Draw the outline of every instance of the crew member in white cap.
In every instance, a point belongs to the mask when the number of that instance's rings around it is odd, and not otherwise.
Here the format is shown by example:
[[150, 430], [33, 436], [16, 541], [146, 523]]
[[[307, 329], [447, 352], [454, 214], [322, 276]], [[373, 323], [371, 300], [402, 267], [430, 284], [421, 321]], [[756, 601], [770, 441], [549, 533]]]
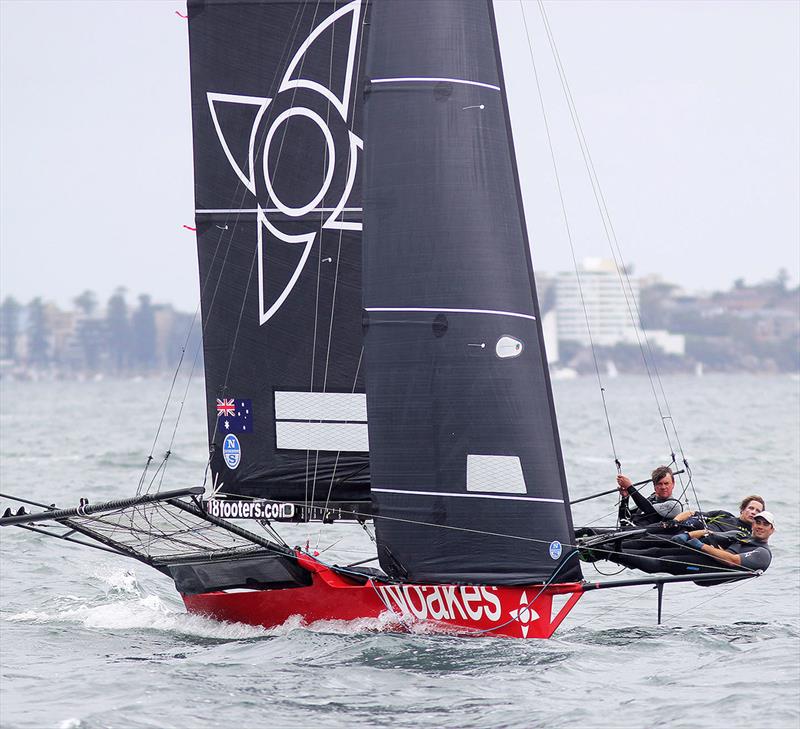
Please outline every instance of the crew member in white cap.
[[649, 573], [664, 572], [676, 575], [719, 571], [727, 569], [764, 572], [769, 567], [772, 557], [768, 542], [775, 528], [775, 517], [770, 511], [763, 511], [754, 516], [751, 535], [743, 538], [738, 531], [714, 532], [704, 529], [676, 535], [665, 546], [643, 550], [610, 551], [605, 558], [622, 565]]
[[[753, 519], [751, 536], [745, 539], [738, 539], [726, 544], [728, 532], [716, 533], [705, 531], [701, 536], [714, 543], [710, 544], [691, 538], [685, 542], [688, 546], [693, 547], [706, 554], [722, 562], [752, 570], [766, 570], [770, 563], [772, 555], [768, 544], [768, 540], [775, 530], [775, 518], [771, 512], [766, 510], [758, 513]], [[698, 532], [690, 532], [690, 537]]]

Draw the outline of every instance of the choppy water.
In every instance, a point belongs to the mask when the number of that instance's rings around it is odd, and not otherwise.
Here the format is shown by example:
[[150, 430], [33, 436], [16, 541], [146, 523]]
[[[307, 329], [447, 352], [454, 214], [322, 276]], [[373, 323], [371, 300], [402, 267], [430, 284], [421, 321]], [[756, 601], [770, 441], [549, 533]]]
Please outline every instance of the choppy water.
[[[110, 729], [114, 728], [268, 726], [633, 727], [743, 727], [755, 724], [795, 728], [800, 720], [800, 488], [800, 383], [790, 377], [710, 376], [664, 379], [672, 414], [704, 507], [730, 507], [749, 491], [763, 494], [778, 518], [773, 565], [764, 578], [721, 587], [666, 586], [664, 625], [656, 626], [654, 590], [645, 587], [586, 594], [551, 641], [521, 641], [390, 634], [375, 623], [288, 624], [272, 631], [187, 616], [169, 580], [143, 565], [10, 528], [0, 532], [0, 725], [6, 728]], [[169, 382], [166, 381], [55, 383], [0, 383], [0, 482], [4, 491], [66, 506], [87, 495], [94, 501], [131, 495], [154, 436]], [[572, 498], [613, 487], [614, 468], [596, 382], [583, 379], [554, 383]], [[630, 475], [641, 479], [670, 452], [648, 379], [622, 376], [604, 383], [617, 452]], [[191, 386], [163, 485], [166, 489], [197, 483], [202, 477], [205, 439], [201, 385]], [[576, 525], [600, 519], [614, 510], [612, 498], [575, 507]], [[179, 402], [175, 397], [157, 451], [166, 450]], [[358, 550], [360, 534], [348, 528], [336, 550]], [[342, 537], [328, 526], [319, 537], [323, 546]]]

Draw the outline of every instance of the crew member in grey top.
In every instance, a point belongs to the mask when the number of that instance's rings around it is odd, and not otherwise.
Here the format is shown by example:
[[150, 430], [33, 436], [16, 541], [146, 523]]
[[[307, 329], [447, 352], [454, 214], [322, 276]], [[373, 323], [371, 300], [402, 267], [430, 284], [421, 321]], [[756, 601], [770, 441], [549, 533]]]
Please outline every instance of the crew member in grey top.
[[[665, 572], [676, 575], [719, 571], [730, 569], [737, 571], [764, 571], [770, 566], [772, 555], [767, 542], [775, 529], [775, 517], [770, 511], [761, 511], [753, 520], [752, 533], [744, 539], [736, 531], [717, 533], [705, 529], [676, 535], [662, 547], [611, 553], [606, 558], [621, 565], [650, 573]], [[708, 544], [700, 539], [712, 540], [715, 544]]]
[[[622, 474], [617, 476], [618, 489], [621, 496], [622, 511], [627, 512], [627, 517], [634, 526], [645, 526], [674, 518], [683, 512], [683, 506], [678, 499], [672, 497], [675, 483], [673, 474], [669, 466], [660, 466], [651, 473], [654, 490], [654, 494], [649, 497], [645, 497], [633, 486], [630, 478]], [[632, 509], [627, 508], [629, 498], [633, 499], [636, 507]]]
[[751, 536], [742, 539], [737, 531], [723, 532], [715, 532], [708, 530], [698, 530], [673, 537], [672, 541], [685, 544], [721, 562], [751, 570], [766, 570], [771, 562], [771, 551], [767, 543], [775, 528], [775, 519], [772, 513], [765, 510], [757, 514], [753, 519]]

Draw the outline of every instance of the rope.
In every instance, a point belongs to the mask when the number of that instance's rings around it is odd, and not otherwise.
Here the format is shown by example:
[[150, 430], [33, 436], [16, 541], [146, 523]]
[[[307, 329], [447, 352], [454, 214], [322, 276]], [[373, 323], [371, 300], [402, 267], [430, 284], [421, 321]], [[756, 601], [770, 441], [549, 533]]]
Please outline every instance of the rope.
[[[329, 321], [322, 391], [327, 393], [327, 383], [329, 371], [333, 324], [338, 288], [338, 282], [344, 229], [340, 229], [338, 234], [336, 266], [335, 270], [333, 291], [329, 313]], [[356, 93], [359, 87], [362, 55], [365, 34], [362, 30], [358, 42], [358, 50], [355, 60], [355, 73], [352, 87]], [[327, 509], [331, 496], [340, 457], [342, 451], [337, 451], [325, 500], [325, 509]], [[363, 355], [363, 345], [360, 352], [352, 387], [350, 393], [355, 393]], [[319, 460], [319, 451], [317, 451], [312, 486], [312, 503], [315, 499], [317, 480], [317, 468]], [[332, 82], [333, 66], [333, 42], [332, 40], [329, 64], [329, 86]], [[352, 159], [348, 154], [345, 179], [349, 179], [351, 169]], [[369, 0], [366, 0], [363, 6], [362, 23], [366, 20]], [[354, 122], [354, 105], [347, 110]], [[315, 331], [314, 346], [316, 346], [316, 327], [317, 313], [315, 309]], [[326, 122], [329, 117], [330, 111], [330, 103], [326, 108]], [[322, 524], [317, 534], [317, 546], [321, 535]], [[318, 264], [318, 285], [322, 265]], [[347, 214], [343, 211], [342, 217], [343, 221]], [[313, 388], [313, 363], [312, 365], [312, 390]], [[320, 245], [319, 254], [320, 259], [322, 250]], [[333, 32], [335, 38], [335, 29], [334, 25]], [[327, 158], [327, 146], [325, 153]]]
[[[741, 565], [734, 567], [727, 566], [728, 563], [718, 560], [720, 565], [719, 571], [742, 572], [746, 572], [754, 574], [758, 571]], [[658, 557], [659, 561], [667, 563], [685, 566], [708, 566], [699, 563], [665, 557]], [[606, 549], [598, 547], [586, 547], [592, 552], [610, 555], [621, 555], [630, 554], [620, 550]], [[649, 534], [648, 538], [658, 541], [662, 541], [671, 546], [676, 546], [670, 539], [656, 534]], [[687, 551], [698, 554], [702, 552], [686, 545], [680, 545]], [[714, 559], [711, 555], [704, 555]]]
[[620, 569], [614, 572], [604, 572], [598, 567], [596, 562], [591, 564], [597, 573], [603, 576], [615, 576], [622, 573], [626, 568], [625, 566], [621, 566]]
[[[137, 496], [141, 493], [149, 466], [153, 459], [153, 453], [157, 444], [177, 378], [182, 366], [186, 349], [197, 320], [201, 305], [198, 303], [188, 330], [186, 340], [181, 350], [181, 355], [173, 377], [151, 449], [142, 472], [137, 489]], [[302, 5], [295, 11], [295, 17], [293, 21], [294, 31], [291, 40], [288, 40], [281, 54], [281, 61], [278, 65], [272, 81], [273, 89], [278, 76], [278, 70], [282, 67], [284, 58], [286, 57], [299, 29], [299, 18], [302, 14]], [[207, 308], [209, 313], [213, 308], [222, 278], [222, 273], [227, 263], [230, 246], [225, 251], [222, 261], [220, 273], [216, 280], [214, 289], [211, 299]], [[213, 270], [218, 257], [224, 234], [232, 217], [228, 216], [225, 220], [225, 224], [218, 235], [209, 270]], [[189, 375], [186, 387], [186, 393], [190, 385], [199, 356], [202, 339], [196, 350], [192, 368]], [[170, 444], [170, 449], [175, 437], [182, 415], [185, 396], [177, 414]], [[237, 182], [232, 201], [234, 203], [241, 189], [242, 193], [238, 207], [240, 208], [245, 199], [246, 191], [242, 190], [242, 182]], [[236, 213], [232, 221], [231, 240], [241, 217], [241, 213]], [[201, 302], [211, 279], [210, 275], [203, 283], [200, 298]], [[205, 468], [203, 483], [205, 485], [210, 464], [210, 456]], [[163, 467], [166, 461], [166, 456], [156, 473], [160, 471], [163, 480]], [[212, 442], [216, 436], [217, 430], [216, 425], [210, 441]], [[154, 482], [155, 476], [148, 485], [147, 492], [151, 488]], [[204, 335], [207, 322], [201, 326], [201, 331]], [[228, 366], [228, 372], [233, 356], [233, 346]], [[240, 320], [246, 296], [244, 296], [242, 306], [240, 310]], [[259, 142], [259, 150], [263, 144], [264, 136]], [[183, 226], [192, 231], [197, 228]], [[224, 382], [227, 383], [227, 374]]]
[[583, 287], [572, 235], [568, 217], [551, 135], [542, 93], [534, 54], [523, 3], [519, 0], [534, 76], [539, 101], [560, 202], [563, 220], [575, 271], [581, 305], [583, 309], [594, 367], [600, 393], [610, 441], [615, 463], [619, 473], [621, 468], [617, 453], [605, 397], [605, 389], [603, 385], [587, 308], [584, 294]]
[[619, 613], [619, 608], [624, 606], [638, 599], [651, 592], [654, 587], [651, 585], [641, 592], [634, 595], [620, 604], [606, 611], [575, 626], [575, 628], [579, 628], [606, 616], [607, 615], [613, 613]]
[[[617, 236], [590, 152], [571, 91], [542, 0], [538, 2], [543, 23], [581, 151], [609, 247], [621, 285], [622, 290], [659, 414], [666, 439], [674, 460], [674, 449], [665, 420], [670, 420], [681, 457], [686, 462], [685, 456], [669, 406], [668, 400], [657, 365], [652, 347], [646, 332], [641, 326], [641, 320], [639, 308]], [[654, 375], [663, 399], [666, 416], [662, 408], [658, 393], [653, 379]], [[697, 497], [690, 480], [686, 488], [692, 485], [693, 495]], [[645, 344], [649, 355], [649, 361], [645, 349]]]
[[[483, 536], [490, 536], [527, 542], [549, 545], [550, 540], [511, 534], [429, 522], [398, 517], [392, 517], [356, 511], [350, 511], [355, 516], [361, 516], [375, 520], [380, 519], [419, 526], [423, 526], [476, 534]], [[752, 573], [756, 571], [746, 568], [736, 568], [726, 567], [724, 562], [720, 562], [720, 570], [735, 573], [746, 571]], [[697, 563], [668, 558], [659, 558], [665, 562], [688, 566], [698, 566]], [[596, 547], [589, 547], [592, 551], [610, 555], [617, 554], [624, 554], [624, 552]], [[562, 542], [562, 545], [577, 550], [584, 548], [584, 545], [568, 542]], [[303, 506], [303, 501], [286, 501], [283, 503], [292, 503], [298, 506]], [[237, 498], [255, 498], [247, 495], [242, 495]], [[659, 535], [650, 535], [655, 539], [660, 538]], [[694, 551], [690, 547], [686, 547], [687, 550]], [[670, 542], [666, 538], [664, 542]]]
[[[578, 555], [577, 551], [574, 551], [562, 561], [547, 580], [542, 585], [542, 586], [536, 594], [524, 607], [520, 606], [517, 611], [530, 610], [535, 601], [539, 598], [549, 585], [552, 584], [558, 574], [572, 557]], [[518, 618], [513, 617], [503, 623], [497, 625], [490, 629], [482, 629], [473, 631], [475, 634], [493, 633], [515, 622], [518, 622]]]
[[[312, 358], [310, 378], [310, 391], [314, 391], [314, 382], [317, 335], [317, 331], [319, 323], [319, 298], [322, 268], [322, 240], [325, 212], [320, 212], [320, 219], [318, 257], [316, 279], [314, 325], [312, 345]], [[323, 373], [323, 381], [322, 392], [326, 392], [332, 330], [337, 288], [343, 230], [339, 230], [339, 235], [333, 294], [329, 311], [329, 323], [325, 362]], [[329, 89], [332, 84], [333, 78], [333, 49], [335, 44], [337, 23], [331, 28], [332, 36], [329, 55]], [[311, 489], [311, 504], [315, 499], [320, 453], [318, 449], [315, 454], [314, 470]], [[323, 174], [328, 163], [328, 148], [326, 144], [323, 159]], [[326, 126], [330, 127], [330, 103], [326, 103]], [[350, 156], [348, 155], [347, 171], [350, 169]], [[357, 89], [357, 77], [353, 88]], [[308, 536], [310, 538], [311, 529], [309, 525]]]
[[731, 591], [743, 585], [745, 580], [741, 580], [733, 583], [733, 585], [724, 591], [713, 595], [709, 598], [679, 613], [673, 614], [666, 620], [662, 620], [662, 624], [665, 624], [712, 601], [721, 597]]
[[[618, 253], [619, 245], [615, 251], [612, 241], [613, 227], [586, 140], [566, 75], [542, 1], [538, 1], [544, 28], [559, 77], [584, 163], [598, 208], [605, 235], [607, 239], [629, 313], [640, 349], [659, 413], [663, 417], [663, 413], [655, 388], [649, 366], [639, 335], [639, 328], [632, 309], [631, 299], [635, 300], [631, 283], [622, 259]], [[671, 452], [673, 449], [663, 419], [662, 424]]]

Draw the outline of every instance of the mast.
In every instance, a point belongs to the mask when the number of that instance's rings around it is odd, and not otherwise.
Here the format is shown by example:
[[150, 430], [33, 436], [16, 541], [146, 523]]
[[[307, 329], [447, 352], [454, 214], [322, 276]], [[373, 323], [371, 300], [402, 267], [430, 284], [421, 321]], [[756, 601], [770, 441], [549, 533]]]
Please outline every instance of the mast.
[[391, 575], [421, 582], [479, 582], [491, 584], [527, 584], [557, 576], [558, 582], [580, 579], [580, 568], [571, 550], [572, 522], [515, 163], [491, 0], [441, 0], [433, 3], [375, 3], [371, 12], [365, 111], [364, 291], [367, 386], [372, 490], [380, 564]]
[[361, 151], [360, 68], [362, 39], [362, 2], [226, 2], [222, 0], [189, 0], [189, 21], [197, 236], [202, 308], [208, 425], [214, 487], [221, 492], [299, 502], [368, 499], [369, 472], [361, 325]]

